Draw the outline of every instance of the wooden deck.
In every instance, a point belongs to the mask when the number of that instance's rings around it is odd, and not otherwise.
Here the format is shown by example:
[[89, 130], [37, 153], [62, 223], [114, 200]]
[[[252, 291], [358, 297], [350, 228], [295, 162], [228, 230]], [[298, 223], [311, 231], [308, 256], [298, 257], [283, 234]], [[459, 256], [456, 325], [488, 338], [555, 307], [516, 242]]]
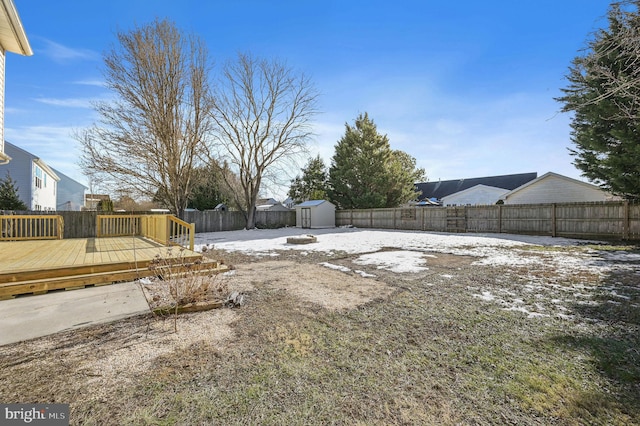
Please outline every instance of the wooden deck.
[[83, 287], [89, 285], [102, 285], [120, 281], [126, 281], [158, 274], [148, 269], [149, 265], [159, 257], [168, 263], [187, 264], [192, 263], [205, 264], [208, 270], [219, 268], [218, 262], [203, 262], [202, 254], [179, 247], [168, 247], [145, 238], [128, 236], [124, 237], [0, 242], [0, 300], [27, 293], [40, 294], [54, 289]]

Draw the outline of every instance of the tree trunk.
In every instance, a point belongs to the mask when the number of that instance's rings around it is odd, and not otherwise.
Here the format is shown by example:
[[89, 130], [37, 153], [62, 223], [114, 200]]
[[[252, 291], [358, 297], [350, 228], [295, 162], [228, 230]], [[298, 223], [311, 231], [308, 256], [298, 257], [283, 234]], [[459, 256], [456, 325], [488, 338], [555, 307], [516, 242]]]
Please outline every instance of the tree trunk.
[[254, 229], [255, 227], [256, 210], [255, 206], [252, 206], [248, 209], [247, 214], [247, 222], [245, 230], [246, 229]]

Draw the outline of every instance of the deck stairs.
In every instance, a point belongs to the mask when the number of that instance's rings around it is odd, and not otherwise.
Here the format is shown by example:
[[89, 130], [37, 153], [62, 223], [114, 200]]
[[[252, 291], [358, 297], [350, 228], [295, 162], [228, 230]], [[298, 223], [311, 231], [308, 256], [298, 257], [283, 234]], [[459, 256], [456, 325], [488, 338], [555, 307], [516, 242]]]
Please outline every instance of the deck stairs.
[[0, 273], [0, 300], [13, 298], [20, 295], [33, 294], [44, 294], [50, 291], [63, 289], [71, 290], [94, 286], [108, 285], [120, 282], [129, 282], [140, 278], [156, 276], [165, 278], [169, 276], [176, 277], [189, 274], [206, 275], [213, 275], [228, 271], [230, 267], [217, 261], [206, 259], [200, 254], [183, 256], [179, 259], [157, 261], [153, 260], [149, 261], [105, 263], [89, 265], [69, 266], [56, 268], [15, 271], [8, 273]]

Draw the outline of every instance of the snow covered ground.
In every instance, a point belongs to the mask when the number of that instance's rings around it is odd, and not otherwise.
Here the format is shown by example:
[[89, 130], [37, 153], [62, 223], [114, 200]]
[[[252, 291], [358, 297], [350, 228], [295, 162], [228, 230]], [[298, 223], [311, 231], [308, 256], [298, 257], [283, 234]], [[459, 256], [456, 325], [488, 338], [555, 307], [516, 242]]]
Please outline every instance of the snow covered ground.
[[[324, 252], [330, 256], [339, 253], [359, 255], [351, 261], [356, 265], [367, 265], [397, 273], [418, 273], [429, 269], [429, 257], [436, 257], [438, 253], [469, 256], [476, 258], [473, 264], [487, 266], [506, 267], [526, 277], [529, 283], [516, 289], [506, 287], [468, 288], [476, 299], [501, 305], [506, 310], [519, 311], [531, 318], [550, 316], [571, 319], [572, 315], [565, 306], [570, 303], [593, 303], [597, 291], [603, 291], [603, 287], [597, 287], [592, 278], [623, 270], [640, 277], [640, 253], [621, 250], [597, 250], [601, 242], [559, 238], [503, 234], [452, 234], [431, 232], [344, 228], [303, 230], [298, 228], [261, 229], [195, 234], [196, 251], [202, 251], [203, 246], [231, 252], [238, 251], [253, 255], [275, 258], [283, 251], [294, 251], [303, 256], [311, 252]], [[287, 237], [309, 234], [317, 236], [316, 244], [287, 244]], [[348, 267], [325, 262], [320, 264], [328, 268], [350, 272]], [[611, 304], [626, 296], [610, 288]], [[376, 276], [354, 268], [353, 272], [365, 277]]]
[[[424, 264], [424, 253], [445, 253], [478, 257], [478, 264], [504, 266], [522, 266], [534, 263], [549, 262], [549, 256], [541, 257], [530, 256], [531, 250], [526, 249], [532, 246], [555, 247], [563, 247], [567, 250], [550, 251], [544, 253], [553, 256], [552, 265], [566, 269], [583, 269], [587, 267], [606, 271], [610, 263], [621, 260], [630, 261], [640, 261], [640, 255], [623, 251], [602, 253], [592, 249], [568, 250], [571, 247], [583, 247], [588, 243], [598, 244], [599, 242], [549, 237], [502, 234], [453, 234], [429, 232], [362, 229], [350, 228], [313, 229], [305, 232], [317, 236], [317, 243], [301, 245], [287, 243], [287, 237], [304, 235], [305, 231], [298, 228], [287, 228], [263, 230], [259, 229], [195, 234], [196, 251], [201, 251], [203, 246], [229, 251], [239, 251], [249, 254], [261, 256], [278, 256], [278, 251], [295, 250], [302, 254], [313, 251], [319, 251], [327, 253], [343, 252], [351, 254], [368, 254], [362, 258], [362, 264], [378, 263], [382, 265], [395, 259], [405, 265], [410, 264], [415, 267], [403, 272], [420, 271]], [[383, 248], [394, 248], [393, 252], [385, 251], [379, 252]]]

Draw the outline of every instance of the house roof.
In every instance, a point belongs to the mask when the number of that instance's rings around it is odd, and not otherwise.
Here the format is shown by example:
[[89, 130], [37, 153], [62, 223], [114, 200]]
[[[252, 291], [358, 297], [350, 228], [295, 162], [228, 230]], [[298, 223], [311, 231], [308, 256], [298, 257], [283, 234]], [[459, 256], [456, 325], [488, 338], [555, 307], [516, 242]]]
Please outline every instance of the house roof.
[[526, 173], [463, 179], [420, 183], [416, 184], [416, 189], [422, 193], [418, 196], [418, 200], [432, 199], [434, 198], [440, 200], [444, 197], [470, 188], [480, 184], [482, 185], [505, 189], [506, 190], [512, 190], [519, 187], [528, 182], [537, 178], [537, 172]]
[[51, 168], [53, 172], [57, 174], [60, 179], [61, 180], [65, 179], [66, 181], [75, 185], [83, 187], [85, 189], [89, 189], [87, 186], [71, 178], [58, 170]]
[[33, 53], [15, 6], [12, 0], [0, 0], [0, 45], [4, 50], [30, 57]]
[[505, 193], [509, 190], [502, 188], [498, 187], [494, 187], [482, 184], [479, 184], [472, 187], [463, 190], [443, 197], [443, 200], [449, 197], [453, 196], [457, 196], [470, 193], [474, 191], [476, 191], [482, 189], [489, 191], [496, 191], [494, 192], [502, 191], [500, 192]]
[[267, 205], [274, 205], [279, 203], [278, 201], [273, 198], [258, 198], [256, 202], [256, 206]]
[[260, 205], [256, 206], [256, 210], [261, 211], [290, 211], [291, 209], [285, 206], [281, 203], [276, 203], [278, 204], [268, 204]]
[[9, 142], [5, 140], [5, 150], [7, 146], [17, 151], [21, 151], [27, 156], [36, 164], [44, 170], [55, 180], [59, 182], [60, 178], [42, 159], [35, 155]]
[[591, 184], [592, 183], [585, 182], [552, 172], [548, 172], [543, 175], [520, 186], [508, 192], [501, 197], [501, 199], [506, 199], [510, 196], [518, 192], [547, 178], [552, 177], [560, 178], [570, 182], [594, 189], [603, 190], [599, 186]]
[[107, 194], [85, 194], [85, 200], [110, 200], [110, 196]]

